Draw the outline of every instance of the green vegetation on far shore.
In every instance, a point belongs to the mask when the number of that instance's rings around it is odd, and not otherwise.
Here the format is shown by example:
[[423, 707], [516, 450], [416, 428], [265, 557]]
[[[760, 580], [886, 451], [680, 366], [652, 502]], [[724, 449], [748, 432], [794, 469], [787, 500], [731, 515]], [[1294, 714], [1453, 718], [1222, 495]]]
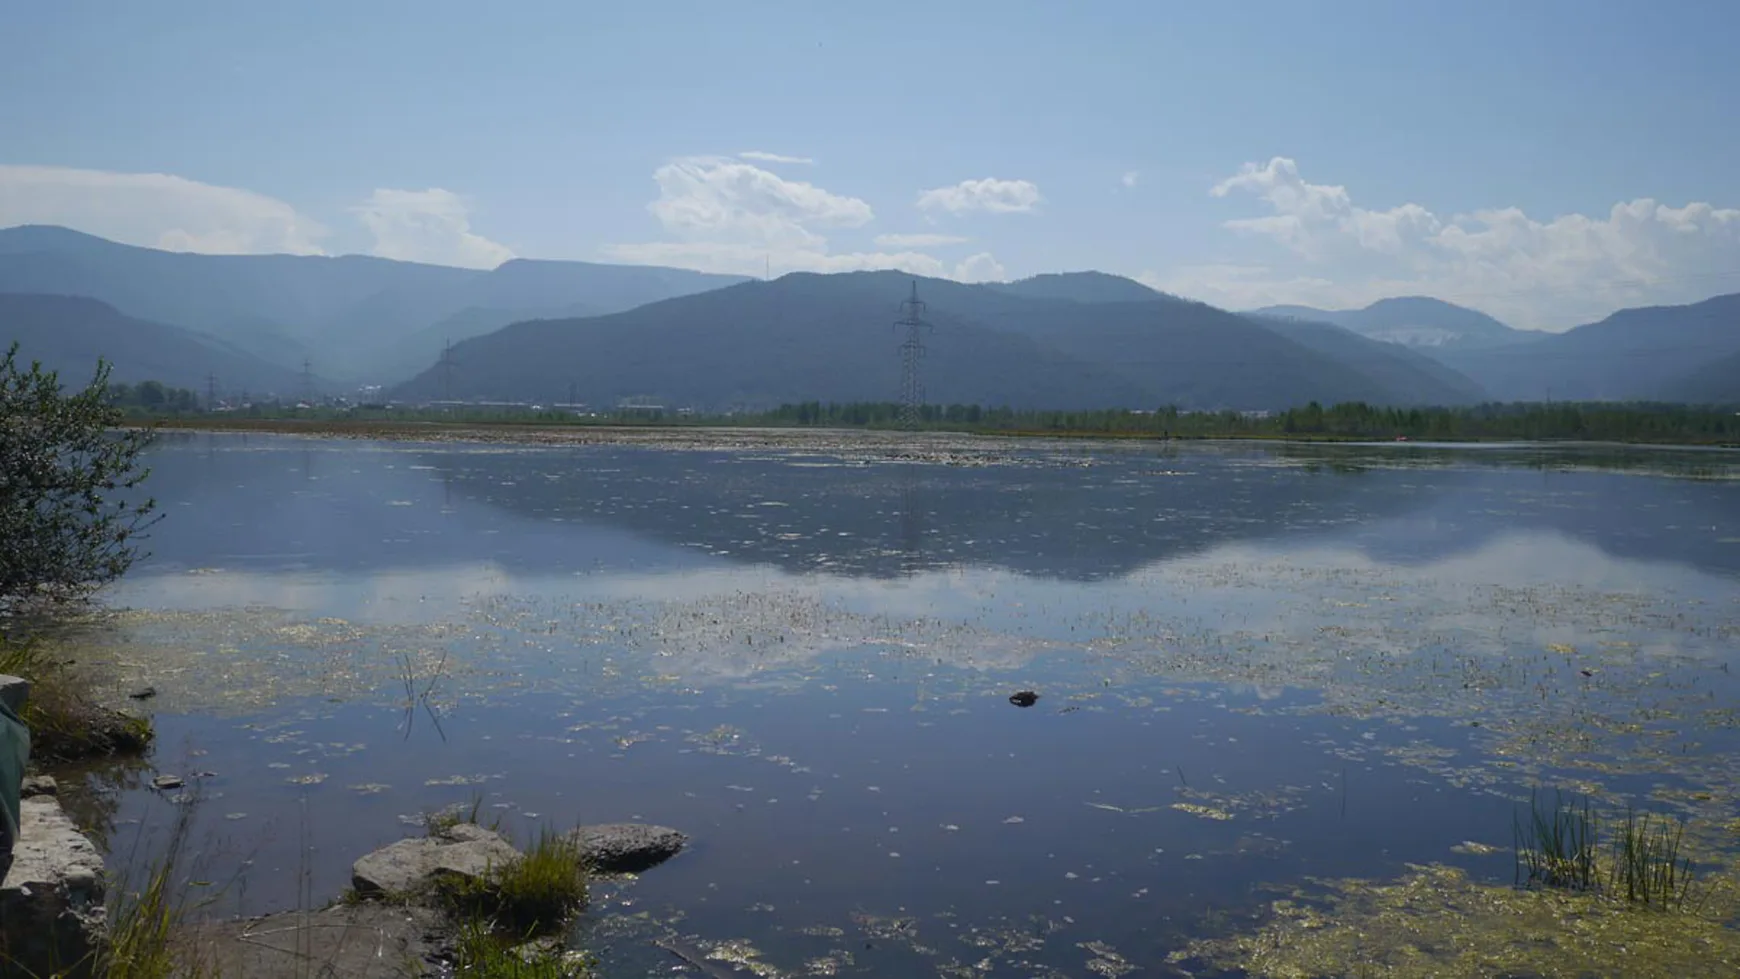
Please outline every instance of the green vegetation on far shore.
[[[1282, 439], [1328, 441], [1601, 441], [1645, 444], [1740, 445], [1740, 412], [1732, 408], [1656, 403], [1616, 403], [1494, 404], [1457, 408], [1391, 408], [1352, 402], [1326, 407], [1314, 403], [1280, 412], [1185, 412], [1170, 407], [1153, 410], [1033, 411], [965, 405], [925, 405], [920, 412], [919, 430], [989, 435], [1142, 439]], [[589, 413], [529, 406], [460, 405], [417, 407], [303, 407], [256, 405], [233, 411], [155, 416], [163, 427], [245, 429], [392, 435], [409, 428], [436, 425], [495, 426], [679, 428], [735, 427], [893, 430], [900, 428], [900, 407], [892, 402], [839, 404], [806, 402], [753, 413], [705, 414], [639, 409]]]

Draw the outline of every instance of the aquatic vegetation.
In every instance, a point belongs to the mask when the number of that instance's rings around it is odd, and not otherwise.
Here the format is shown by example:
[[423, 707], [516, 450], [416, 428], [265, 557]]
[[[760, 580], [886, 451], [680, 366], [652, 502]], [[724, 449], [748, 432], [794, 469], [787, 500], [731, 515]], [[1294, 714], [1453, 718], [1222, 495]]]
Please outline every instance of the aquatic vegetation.
[[1518, 816], [1515, 825], [1515, 850], [1518, 884], [1594, 892], [1634, 905], [1659, 909], [1683, 908], [1692, 894], [1695, 876], [1693, 863], [1683, 852], [1686, 827], [1684, 821], [1627, 810], [1624, 820], [1617, 823], [1611, 842], [1602, 840], [1602, 823], [1588, 797], [1569, 803], [1556, 791], [1552, 806], [1544, 806], [1538, 792], [1532, 795], [1527, 818]]
[[1686, 824], [1678, 820], [1658, 819], [1653, 824], [1651, 815], [1628, 810], [1624, 823], [1620, 826], [1615, 840], [1608, 889], [1616, 897], [1623, 896], [1627, 902], [1660, 908], [1685, 907], [1692, 892], [1694, 880], [1693, 864], [1689, 857], [1681, 856]]
[[1590, 801], [1585, 797], [1579, 806], [1566, 804], [1556, 791], [1551, 807], [1543, 807], [1537, 791], [1531, 798], [1528, 816], [1516, 818], [1514, 836], [1518, 883], [1590, 891], [1599, 885], [1600, 878], [1597, 872], [1598, 822]]
[[1630, 979], [1675, 979], [1740, 973], [1740, 932], [1726, 925], [1734, 907], [1694, 914], [1642, 914], [1592, 891], [1524, 889], [1472, 880], [1459, 868], [1436, 864], [1411, 867], [1400, 879], [1384, 882], [1361, 879], [1327, 880], [1271, 904], [1258, 928], [1226, 937], [1195, 940], [1169, 957], [1189, 974], [1226, 970], [1257, 979], [1317, 979], [1322, 976], [1367, 979], [1488, 979], [1494, 976], [1530, 976], [1545, 979], [1581, 979], [1588, 976], [1624, 976]]

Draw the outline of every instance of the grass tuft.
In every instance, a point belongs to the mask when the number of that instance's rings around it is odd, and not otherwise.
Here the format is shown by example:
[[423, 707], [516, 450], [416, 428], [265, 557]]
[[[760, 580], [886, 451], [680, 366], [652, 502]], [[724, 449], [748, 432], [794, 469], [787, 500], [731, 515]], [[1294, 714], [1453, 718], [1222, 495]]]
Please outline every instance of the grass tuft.
[[58, 658], [50, 643], [35, 639], [11, 640], [0, 638], [0, 674], [19, 676], [31, 681], [31, 693], [21, 718], [31, 731], [31, 758], [39, 764], [118, 754], [140, 754], [151, 745], [153, 733], [150, 721], [101, 706], [90, 698], [88, 679], [66, 660]]
[[482, 880], [449, 883], [443, 888], [451, 910], [462, 920], [489, 921], [497, 931], [521, 935], [542, 935], [561, 929], [575, 913], [584, 908], [587, 900], [587, 878], [578, 844], [571, 837], [545, 830], [529, 850], [516, 860], [495, 868]]
[[1531, 794], [1528, 816], [1513, 819], [1517, 885], [1597, 892], [1631, 906], [1664, 910], [1688, 907], [1695, 877], [1692, 861], [1682, 853], [1685, 825], [1681, 820], [1628, 811], [1603, 854], [1602, 826], [1588, 798], [1568, 803], [1556, 792], [1551, 806], [1544, 806], [1538, 793]]
[[[441, 836], [461, 824], [478, 825], [483, 800], [480, 795], [474, 797], [468, 808], [465, 804], [456, 804], [424, 815], [423, 819], [426, 836]], [[499, 830], [499, 817], [495, 824], [485, 828]]]
[[536, 942], [520, 942], [503, 936], [490, 928], [487, 923], [473, 919], [460, 926], [455, 946], [455, 975], [475, 979], [582, 979], [591, 975], [590, 962], [584, 956], [563, 952]]
[[1682, 821], [1665, 818], [1652, 822], [1651, 815], [1628, 810], [1614, 845], [1609, 889], [1616, 896], [1622, 895], [1627, 902], [1662, 909], [1684, 906], [1689, 898], [1694, 876], [1691, 860], [1681, 855], [1685, 827]]
[[176, 882], [199, 802], [191, 798], [177, 806], [177, 814], [163, 854], [149, 867], [142, 884], [136, 891], [125, 877], [117, 880], [111, 891], [108, 944], [99, 954], [94, 975], [111, 979], [168, 979], [172, 976], [194, 979], [207, 973], [201, 962], [189, 959], [185, 944], [176, 941], [189, 912], [184, 892]]
[[1555, 791], [1552, 807], [1544, 807], [1538, 792], [1532, 792], [1528, 819], [1517, 817], [1513, 822], [1518, 884], [1590, 891], [1597, 886], [1596, 856], [1599, 825], [1589, 800], [1567, 805], [1561, 794]]

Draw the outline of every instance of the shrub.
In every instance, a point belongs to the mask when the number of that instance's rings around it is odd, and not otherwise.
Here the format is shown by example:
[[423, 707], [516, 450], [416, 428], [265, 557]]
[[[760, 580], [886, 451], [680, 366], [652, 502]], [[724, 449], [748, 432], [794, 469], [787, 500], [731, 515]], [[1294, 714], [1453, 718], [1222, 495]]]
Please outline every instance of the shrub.
[[114, 431], [122, 422], [122, 412], [109, 399], [109, 366], [100, 362], [91, 383], [77, 394], [64, 392], [57, 374], [34, 362], [27, 371], [18, 364], [16, 342], [0, 361], [0, 607], [10, 608], [36, 601], [79, 597], [123, 574], [138, 556], [136, 541], [154, 520], [155, 501], [136, 499], [133, 492], [149, 474], [139, 459], [153, 436], [145, 430]]

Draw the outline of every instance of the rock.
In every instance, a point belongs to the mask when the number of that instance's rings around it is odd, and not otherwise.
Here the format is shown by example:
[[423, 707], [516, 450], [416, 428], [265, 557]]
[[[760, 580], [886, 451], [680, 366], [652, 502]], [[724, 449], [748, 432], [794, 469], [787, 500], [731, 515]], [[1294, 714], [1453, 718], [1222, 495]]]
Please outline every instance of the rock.
[[433, 836], [402, 840], [362, 857], [353, 864], [352, 886], [359, 896], [401, 895], [425, 890], [443, 876], [454, 876], [469, 880], [483, 879], [491, 869], [521, 859], [519, 851], [496, 833], [471, 824], [461, 823]]
[[53, 796], [38, 796], [21, 802], [20, 836], [14, 847], [12, 864], [0, 886], [0, 960], [25, 975], [52, 975], [74, 963], [88, 962], [101, 941], [105, 930], [103, 858], [91, 842], [79, 833]]
[[606, 873], [637, 873], [662, 863], [681, 851], [688, 841], [686, 835], [672, 828], [638, 823], [621, 823], [582, 826], [573, 831], [572, 838], [580, 851], [584, 863], [591, 869]]
[[185, 783], [181, 777], [170, 774], [164, 774], [155, 777], [152, 783], [154, 788], [161, 791], [173, 790], [183, 787]]
[[347, 979], [403, 979], [408, 975], [443, 974], [430, 965], [451, 955], [439, 912], [429, 909], [374, 903], [340, 905], [314, 912], [292, 911], [261, 918], [198, 922], [184, 932], [184, 939], [194, 950], [194, 958], [213, 975], [248, 977], [252, 979], [305, 979], [309, 976], [341, 976]]
[[58, 784], [53, 777], [45, 775], [24, 777], [21, 788], [21, 797], [26, 799], [41, 796], [58, 796]]
[[129, 693], [129, 698], [137, 700], [143, 700], [151, 698], [155, 696], [157, 692], [153, 686], [147, 686]]
[[0, 674], [0, 701], [15, 714], [22, 715], [28, 700], [31, 687], [29, 681], [15, 676]]
[[1038, 694], [1032, 691], [1020, 691], [1009, 696], [1010, 703], [1016, 706], [1024, 708], [1033, 706], [1039, 698]]

